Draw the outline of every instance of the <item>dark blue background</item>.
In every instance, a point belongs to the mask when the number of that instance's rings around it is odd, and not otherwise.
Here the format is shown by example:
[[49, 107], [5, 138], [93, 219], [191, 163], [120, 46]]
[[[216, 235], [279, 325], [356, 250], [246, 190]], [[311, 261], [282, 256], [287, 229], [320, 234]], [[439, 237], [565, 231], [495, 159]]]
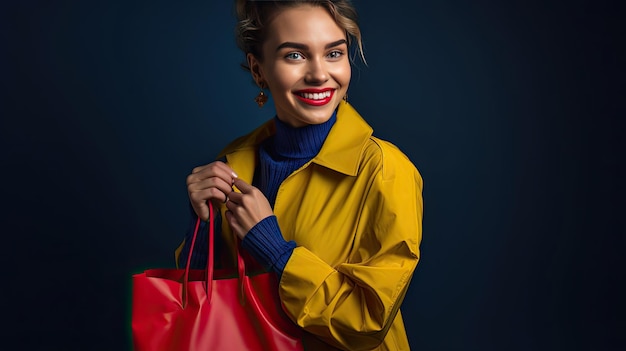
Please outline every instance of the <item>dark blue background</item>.
[[[425, 198], [423, 256], [402, 309], [413, 350], [623, 350], [626, 346], [625, 272], [624, 169], [624, 52], [624, 2], [582, 1], [367, 1], [358, 1], [368, 66], [357, 64], [349, 93], [350, 100], [382, 138], [390, 140], [406, 152], [423, 174]], [[248, 74], [237, 66], [243, 58], [234, 45], [231, 1], [190, 1], [179, 4], [163, 1], [19, 1], [0, 10], [1, 149], [2, 181], [2, 281], [3, 341], [25, 350], [122, 350], [130, 348], [130, 276], [146, 268], [173, 265], [173, 252], [187, 226], [186, 176], [194, 166], [206, 163], [230, 140], [273, 116], [271, 106], [259, 110], [252, 100], [257, 92]]]

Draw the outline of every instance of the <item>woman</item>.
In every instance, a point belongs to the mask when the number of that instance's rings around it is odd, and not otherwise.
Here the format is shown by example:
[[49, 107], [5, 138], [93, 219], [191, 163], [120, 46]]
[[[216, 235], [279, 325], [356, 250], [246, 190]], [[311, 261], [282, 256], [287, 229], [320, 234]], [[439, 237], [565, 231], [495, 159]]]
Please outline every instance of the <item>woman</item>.
[[[351, 74], [349, 47], [355, 44], [362, 57], [361, 37], [354, 9], [347, 0], [321, 1], [237, 1], [239, 45], [246, 55], [248, 68], [261, 91], [256, 100], [260, 107], [268, 100], [263, 89], [268, 89], [275, 104], [276, 116], [251, 133], [236, 140], [226, 147], [215, 162], [194, 169], [187, 179], [188, 192], [193, 213], [192, 223], [199, 217], [205, 221], [209, 216], [208, 200], [221, 208], [221, 252], [228, 252], [234, 235], [241, 239], [241, 246], [266, 269], [275, 272], [279, 278], [277, 288], [285, 313], [312, 338], [307, 341], [309, 349], [378, 350], [408, 350], [409, 346], [399, 308], [419, 259], [422, 212], [422, 178], [408, 158], [393, 145], [372, 136], [372, 130], [346, 100]], [[199, 268], [205, 266], [206, 254], [194, 251], [193, 264]], [[179, 252], [178, 263], [188, 255], [189, 233]], [[207, 248], [199, 242], [197, 248]]]

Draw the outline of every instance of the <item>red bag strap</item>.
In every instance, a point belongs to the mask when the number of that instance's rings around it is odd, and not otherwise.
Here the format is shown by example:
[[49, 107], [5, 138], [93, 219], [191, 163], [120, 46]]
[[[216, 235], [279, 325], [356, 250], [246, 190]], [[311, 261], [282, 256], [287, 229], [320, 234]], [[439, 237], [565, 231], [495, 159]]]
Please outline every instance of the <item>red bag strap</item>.
[[245, 265], [244, 260], [241, 254], [238, 245], [239, 247], [238, 239], [239, 238], [235, 237], [236, 242], [235, 243], [235, 247], [237, 255], [238, 269], [238, 275], [240, 290], [240, 304], [243, 305], [245, 304], [244, 293], [244, 280], [246, 279], [245, 272]]
[[[212, 202], [208, 200], [209, 214], [209, 227], [208, 248], [208, 252], [206, 272], [205, 288], [207, 295], [207, 302], [211, 303], [214, 268], [214, 211]], [[195, 227], [186, 263], [183, 284], [183, 308], [186, 306], [188, 297], [188, 287], [191, 258], [195, 244], [201, 221], [199, 216], [198, 218]], [[243, 305], [243, 288], [244, 290], [243, 280], [245, 277], [245, 265], [244, 260], [238, 248], [238, 242], [235, 240], [235, 248], [237, 255], [238, 271], [241, 290], [240, 299]]]
[[214, 247], [215, 249], [214, 240], [214, 213], [212, 201], [208, 201], [209, 211], [209, 228], [208, 249], [208, 253], [206, 273], [205, 280], [205, 290], [207, 294], [208, 303], [210, 303], [212, 295], [214, 263]]
[[[214, 247], [213, 243], [214, 239], [214, 220], [213, 205], [211, 201], [208, 201], [209, 213], [209, 228], [208, 249], [207, 266], [206, 270], [205, 289], [210, 303], [212, 287], [211, 282], [213, 277], [214, 263]], [[188, 299], [188, 291], [189, 273], [191, 265], [191, 258], [194, 251], [195, 244], [201, 221], [200, 217], [198, 217], [196, 223], [190, 247], [187, 258], [183, 280], [182, 293], [182, 300], [183, 308], [186, 307]]]

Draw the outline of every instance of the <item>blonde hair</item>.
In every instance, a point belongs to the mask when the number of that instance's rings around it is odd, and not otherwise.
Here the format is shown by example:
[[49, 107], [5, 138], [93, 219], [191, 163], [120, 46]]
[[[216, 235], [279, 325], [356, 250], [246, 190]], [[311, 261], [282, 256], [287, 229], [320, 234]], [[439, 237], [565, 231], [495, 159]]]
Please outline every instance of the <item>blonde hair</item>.
[[[262, 46], [267, 37], [267, 25], [280, 10], [287, 8], [308, 4], [325, 8], [334, 19], [337, 24], [345, 31], [349, 47], [356, 43], [357, 52], [362, 61], [366, 64], [363, 49], [361, 33], [358, 23], [358, 17], [355, 9], [349, 0], [236, 0], [236, 13], [238, 22], [236, 28], [236, 38], [238, 47], [246, 54], [251, 53], [259, 60], [263, 60], [262, 50]], [[242, 64], [242, 67], [249, 70], [248, 64]]]

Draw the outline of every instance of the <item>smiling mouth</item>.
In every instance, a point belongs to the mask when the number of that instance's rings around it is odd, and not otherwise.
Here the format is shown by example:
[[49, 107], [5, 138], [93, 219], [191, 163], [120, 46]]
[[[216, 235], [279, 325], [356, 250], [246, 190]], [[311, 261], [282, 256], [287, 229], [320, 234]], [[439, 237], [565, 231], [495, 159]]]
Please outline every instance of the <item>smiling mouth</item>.
[[315, 100], [321, 100], [327, 98], [331, 96], [331, 91], [324, 91], [326, 92], [318, 93], [298, 93], [298, 95], [306, 99]]
[[326, 104], [330, 102], [334, 94], [335, 90], [333, 89], [328, 89], [328, 90], [316, 92], [306, 92], [304, 91], [296, 92], [295, 95], [299, 100], [309, 105], [317, 106], [321, 106]]

